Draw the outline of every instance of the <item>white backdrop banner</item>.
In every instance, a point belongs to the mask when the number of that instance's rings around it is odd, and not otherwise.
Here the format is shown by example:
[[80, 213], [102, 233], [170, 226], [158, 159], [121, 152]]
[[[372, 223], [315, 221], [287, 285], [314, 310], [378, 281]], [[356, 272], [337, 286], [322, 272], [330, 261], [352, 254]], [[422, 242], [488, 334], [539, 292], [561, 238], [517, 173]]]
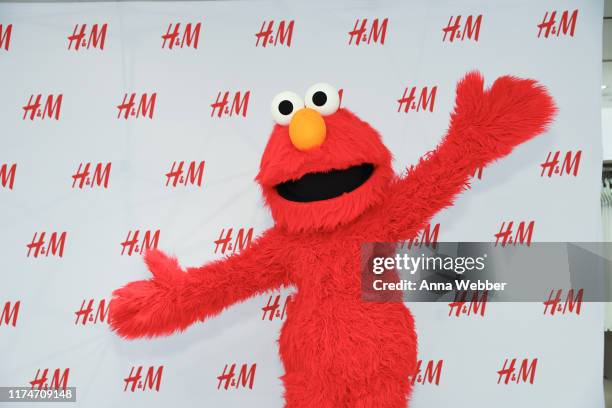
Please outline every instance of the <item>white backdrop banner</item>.
[[[549, 131], [516, 149], [514, 153], [475, 174], [471, 190], [463, 193], [452, 207], [436, 215], [421, 240], [458, 241], [596, 241], [600, 239], [599, 183], [602, 152], [600, 135], [601, 1], [445, 1], [100, 3], [80, 4], [0, 4], [0, 386], [76, 386], [78, 407], [283, 407], [282, 369], [276, 343], [284, 317], [284, 306], [291, 289], [255, 297], [183, 333], [160, 339], [125, 341], [110, 331], [106, 319], [111, 292], [125, 283], [150, 277], [140, 255], [149, 246], [177, 255], [183, 266], [195, 266], [239, 251], [272, 223], [254, 179], [272, 124], [269, 104], [276, 93], [288, 89], [302, 95], [309, 85], [325, 81], [342, 90], [342, 104], [378, 129], [395, 158], [394, 169], [400, 172], [438, 144], [449, 123], [456, 83], [468, 70], [479, 69], [489, 85], [499, 76], [508, 74], [536, 79], [548, 88], [560, 111]], [[600, 304], [584, 303], [579, 309], [553, 308], [544, 298], [541, 303], [491, 303], [476, 311], [446, 303], [410, 303], [418, 331], [420, 367], [410, 405], [414, 407], [514, 407], [519, 406], [602, 407], [603, 316]]]

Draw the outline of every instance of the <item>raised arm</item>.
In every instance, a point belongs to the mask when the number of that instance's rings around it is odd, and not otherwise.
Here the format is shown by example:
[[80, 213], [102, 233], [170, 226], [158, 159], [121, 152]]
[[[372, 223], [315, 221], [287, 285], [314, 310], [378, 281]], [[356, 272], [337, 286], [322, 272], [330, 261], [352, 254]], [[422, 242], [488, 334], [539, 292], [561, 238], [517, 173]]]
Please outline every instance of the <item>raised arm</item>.
[[110, 306], [110, 324], [113, 330], [124, 338], [150, 337], [164, 335], [183, 330], [196, 321], [201, 321], [220, 313], [224, 308], [257, 294], [289, 284], [287, 274], [282, 261], [282, 239], [275, 230], [268, 230], [247, 249], [238, 254], [184, 271], [180, 267], [176, 258], [169, 257], [157, 250], [148, 251], [145, 256], [145, 262], [153, 275], [151, 279], [133, 282], [115, 291]]
[[448, 130], [440, 145], [409, 169], [405, 177], [398, 179], [393, 183], [380, 225], [381, 229], [375, 238], [379, 241], [399, 241], [411, 238], [429, 222], [430, 218], [442, 209], [452, 204], [454, 197], [469, 186], [469, 180], [478, 168], [509, 154], [515, 146], [543, 132], [551, 121], [556, 111], [553, 101], [544, 88], [533, 80], [506, 76], [498, 78], [490, 88], [485, 90], [483, 77], [477, 72], [470, 72], [457, 85], [455, 107]]

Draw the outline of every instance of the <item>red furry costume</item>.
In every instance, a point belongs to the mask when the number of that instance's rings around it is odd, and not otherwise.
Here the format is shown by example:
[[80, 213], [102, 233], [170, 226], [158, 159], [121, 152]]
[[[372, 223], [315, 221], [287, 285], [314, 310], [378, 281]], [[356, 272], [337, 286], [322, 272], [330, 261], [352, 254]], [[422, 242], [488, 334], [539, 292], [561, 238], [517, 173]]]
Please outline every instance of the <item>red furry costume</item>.
[[[348, 110], [335, 108], [319, 114], [315, 109], [304, 109], [289, 97], [293, 109], [281, 108], [291, 119], [275, 126], [263, 155], [258, 180], [276, 225], [264, 232], [250, 248], [237, 255], [183, 271], [176, 260], [158, 251], [149, 251], [144, 258], [153, 275], [151, 279], [131, 283], [116, 291], [110, 307], [110, 323], [115, 331], [125, 338], [167, 335], [218, 314], [226, 307], [255, 295], [287, 285], [296, 285], [297, 292], [289, 306], [279, 342], [280, 353], [286, 372], [284, 377], [286, 407], [405, 407], [411, 390], [410, 376], [416, 368], [417, 342], [412, 315], [402, 302], [362, 302], [360, 296], [360, 245], [365, 242], [391, 242], [413, 238], [437, 212], [451, 204], [454, 197], [465, 188], [476, 169], [510, 153], [513, 147], [544, 131], [555, 111], [552, 99], [537, 82], [507, 76], [497, 79], [491, 88], [484, 90], [482, 77], [474, 71], [459, 82], [456, 91], [456, 104], [448, 131], [441, 144], [402, 177], [395, 175], [391, 166], [392, 156], [375, 130]], [[338, 186], [341, 181], [352, 185]], [[317, 193], [317, 182], [323, 192]]]

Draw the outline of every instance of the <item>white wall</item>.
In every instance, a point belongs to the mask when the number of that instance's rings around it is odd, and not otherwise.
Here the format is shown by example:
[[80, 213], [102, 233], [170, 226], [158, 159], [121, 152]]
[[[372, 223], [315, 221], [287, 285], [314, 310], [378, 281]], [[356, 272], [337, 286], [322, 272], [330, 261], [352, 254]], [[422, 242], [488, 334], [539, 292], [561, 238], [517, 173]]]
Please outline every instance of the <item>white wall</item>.
[[[276, 341], [282, 322], [262, 320], [262, 310], [270, 296], [256, 297], [182, 333], [164, 339], [125, 341], [112, 334], [105, 324], [75, 324], [75, 313], [84, 300], [108, 298], [115, 287], [150, 276], [139, 256], [121, 256], [121, 244], [129, 230], [161, 229], [159, 248], [177, 255], [183, 266], [197, 265], [220, 257], [213, 243], [224, 228], [254, 227], [257, 234], [272, 224], [253, 179], [272, 124], [269, 102], [278, 91], [291, 90], [302, 94], [309, 85], [323, 80], [344, 89], [343, 104], [379, 130], [394, 156], [399, 171], [435, 146], [447, 127], [454, 100], [454, 85], [468, 71], [477, 67], [489, 83], [506, 74], [535, 78], [548, 87], [560, 110], [549, 131], [484, 170], [483, 177], [433, 221], [441, 223], [440, 240], [492, 241], [504, 221], [535, 220], [534, 241], [594, 241], [600, 236], [599, 201], [601, 149], [599, 130], [602, 3], [598, 0], [538, 1], [410, 1], [400, 2], [232, 2], [48, 4], [0, 4], [0, 23], [15, 25], [10, 50], [0, 50], [0, 163], [18, 163], [14, 190], [0, 188], [0, 302], [22, 300], [17, 326], [0, 325], [0, 386], [28, 385], [38, 369], [70, 368], [69, 385], [79, 387], [79, 407], [282, 407], [281, 367]], [[411, 304], [419, 337], [419, 359], [444, 361], [441, 383], [415, 386], [411, 407], [484, 407], [551, 406], [559, 408], [602, 407], [602, 309], [591, 303], [583, 305], [581, 315], [543, 315], [543, 304], [490, 303], [485, 316], [450, 317], [448, 304]], [[537, 38], [538, 26], [547, 11], [580, 8], [576, 36]], [[203, 22], [199, 49], [161, 49], [161, 36], [172, 22]], [[67, 39], [76, 24], [109, 23], [105, 50], [67, 50]], [[203, 187], [165, 187], [165, 175], [173, 161], [206, 160]], [[126, 92], [158, 92], [154, 119], [118, 119], [117, 107]], [[109, 188], [73, 189], [71, 176], [81, 162], [113, 162]], [[23, 120], [22, 106], [34, 94], [64, 93], [60, 120]], [[254, 47], [262, 21], [296, 19], [292, 47]], [[386, 44], [348, 46], [348, 39], [357, 19], [390, 18]], [[442, 30], [451, 16], [484, 15], [479, 41], [442, 42]], [[217, 376], [231, 363], [258, 363], [253, 390], [217, 390]], [[583, 150], [579, 175], [541, 177], [541, 164], [552, 151]], [[219, 91], [251, 91], [247, 117], [210, 117], [210, 108]], [[497, 384], [499, 371], [506, 359], [539, 358], [535, 384]], [[27, 244], [39, 232], [68, 231], [64, 257], [27, 257]], [[124, 381], [133, 366], [165, 366], [160, 391], [124, 392]], [[434, 111], [397, 113], [397, 99], [410, 87], [438, 86]]]

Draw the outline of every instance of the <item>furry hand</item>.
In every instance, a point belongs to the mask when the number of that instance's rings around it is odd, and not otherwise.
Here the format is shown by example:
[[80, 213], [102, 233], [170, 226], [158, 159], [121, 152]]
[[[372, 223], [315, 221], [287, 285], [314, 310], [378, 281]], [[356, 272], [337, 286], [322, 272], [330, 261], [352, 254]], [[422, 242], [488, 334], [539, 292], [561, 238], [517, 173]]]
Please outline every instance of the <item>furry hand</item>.
[[[458, 83], [456, 93], [456, 107], [452, 116], [451, 129], [455, 130], [454, 134], [460, 134], [465, 138], [478, 138], [479, 140], [462, 140], [462, 142], [473, 142], [483, 147], [488, 147], [502, 151], [509, 149], [545, 131], [554, 116], [556, 109], [552, 99], [544, 87], [531, 79], [523, 79], [511, 76], [504, 76], [497, 79], [490, 88], [484, 90], [484, 78], [477, 72], [470, 72]], [[485, 136], [488, 140], [483, 140], [481, 136]]]
[[152, 279], [133, 282], [121, 288], [114, 291], [109, 310], [110, 316], [109, 322], [113, 330], [121, 336], [126, 338], [149, 337], [167, 334], [183, 329], [189, 324], [183, 324], [181, 317], [181, 294], [186, 274], [181, 269], [176, 258], [169, 257], [157, 250], [148, 250], [145, 255], [145, 262], [153, 275]]

